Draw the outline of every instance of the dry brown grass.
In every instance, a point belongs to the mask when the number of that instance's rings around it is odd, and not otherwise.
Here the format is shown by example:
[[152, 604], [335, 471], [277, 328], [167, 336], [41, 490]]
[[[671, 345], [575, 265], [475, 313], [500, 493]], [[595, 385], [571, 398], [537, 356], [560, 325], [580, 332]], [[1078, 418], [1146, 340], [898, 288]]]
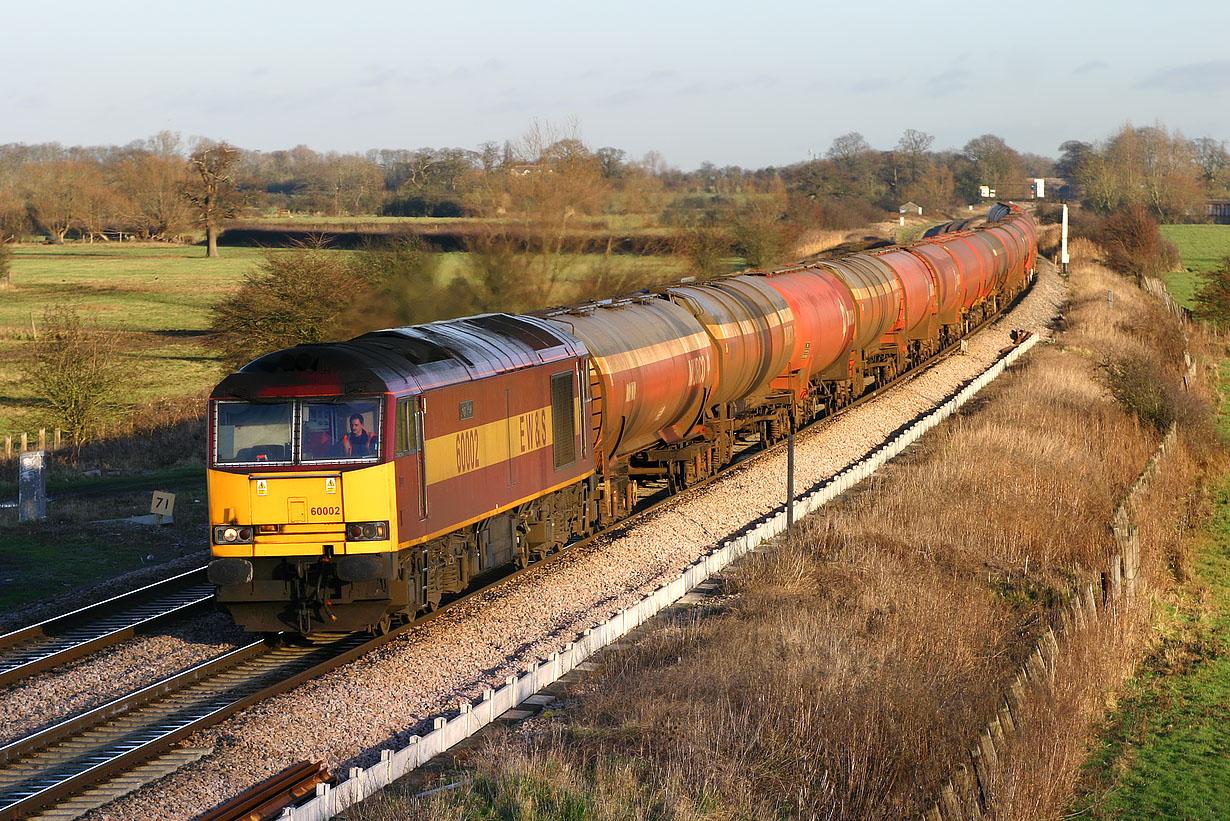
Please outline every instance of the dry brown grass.
[[788, 256], [792, 259], [799, 259], [823, 253], [839, 246], [845, 242], [848, 232], [839, 230], [812, 229], [801, 234], [789, 250]]
[[[1152, 455], [1161, 435], [1126, 410], [1109, 392], [1100, 363], [1130, 353], [1153, 357], [1173, 373], [1183, 342], [1168, 316], [1125, 281], [1083, 262], [1072, 266], [1073, 298], [1060, 345], [1048, 346], [987, 391], [987, 399], [931, 435], [914, 454], [887, 467], [870, 486], [803, 522], [792, 540], [741, 565], [732, 601], [717, 615], [683, 615], [605, 662], [600, 679], [575, 692], [572, 709], [560, 718], [534, 723], [486, 754], [480, 789], [457, 790], [432, 802], [432, 818], [458, 818], [513, 805], [529, 780], [556, 802], [533, 818], [624, 818], [636, 808], [655, 818], [752, 818], [897, 819], [922, 813], [999, 704], [1005, 687], [1076, 585], [1095, 581], [1115, 547], [1107, 524], [1118, 502]], [[1201, 457], [1184, 439], [1141, 504], [1144, 588], [1134, 609], [1120, 606], [1107, 629], [1084, 629], [1068, 637], [1051, 690], [1030, 703], [1026, 728], [1011, 746], [1002, 776], [991, 792], [991, 816], [1004, 819], [1050, 819], [1060, 813], [1109, 691], [1132, 669], [1149, 635], [1149, 590], [1164, 590], [1185, 560], [1180, 544], [1191, 517]], [[581, 802], [575, 815], [555, 812], [567, 795]], [[611, 772], [630, 773], [613, 792]]]

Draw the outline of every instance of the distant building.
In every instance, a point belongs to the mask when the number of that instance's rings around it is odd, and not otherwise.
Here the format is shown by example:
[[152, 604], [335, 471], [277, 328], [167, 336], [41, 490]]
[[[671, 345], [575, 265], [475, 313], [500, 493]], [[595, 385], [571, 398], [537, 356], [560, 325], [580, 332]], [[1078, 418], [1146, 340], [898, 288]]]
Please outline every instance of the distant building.
[[923, 207], [911, 201], [899, 206], [899, 214], [910, 214], [923, 215]]
[[1222, 199], [1216, 200], [1209, 200], [1204, 203], [1204, 213], [1213, 222], [1219, 224], [1230, 224], [1230, 200]]

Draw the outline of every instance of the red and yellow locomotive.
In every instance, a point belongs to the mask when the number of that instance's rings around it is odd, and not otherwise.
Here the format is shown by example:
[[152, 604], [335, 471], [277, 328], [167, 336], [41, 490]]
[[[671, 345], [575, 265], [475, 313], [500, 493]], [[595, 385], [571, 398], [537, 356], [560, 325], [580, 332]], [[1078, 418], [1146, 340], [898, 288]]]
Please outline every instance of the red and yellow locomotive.
[[832, 412], [949, 346], [1025, 288], [1033, 269], [1037, 235], [1031, 219], [1014, 206], [1001, 206], [991, 225], [913, 244], [770, 272], [755, 272], [523, 316], [492, 314], [366, 334], [346, 342], [304, 345], [260, 357], [220, 383], [210, 399], [209, 490], [212, 552], [208, 575], [237, 622], [247, 630], [312, 632], [387, 628], [391, 620], [434, 607], [481, 572], [512, 562], [527, 564], [631, 512], [639, 482], [658, 481], [677, 491], [710, 476], [731, 460], [738, 437], [781, 438], [792, 416], [805, 421]]

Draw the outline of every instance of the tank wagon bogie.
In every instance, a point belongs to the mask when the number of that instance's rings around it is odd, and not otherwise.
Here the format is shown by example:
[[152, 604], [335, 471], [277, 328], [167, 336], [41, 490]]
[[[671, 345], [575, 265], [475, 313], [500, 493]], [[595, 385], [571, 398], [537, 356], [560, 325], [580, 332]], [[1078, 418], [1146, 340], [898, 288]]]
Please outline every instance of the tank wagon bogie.
[[1033, 271], [1037, 229], [1018, 208], [1000, 205], [989, 226], [839, 259], [670, 286], [660, 291], [519, 316], [491, 314], [365, 334], [347, 342], [305, 345], [265, 355], [223, 380], [211, 395], [208, 479], [212, 553], [209, 573], [222, 603], [245, 629], [264, 632], [383, 629], [466, 588], [476, 576], [510, 563], [526, 565], [631, 513], [640, 483], [661, 483], [673, 492], [706, 480], [731, 461], [741, 441], [775, 442], [794, 425], [834, 412], [948, 347], [1023, 291]]

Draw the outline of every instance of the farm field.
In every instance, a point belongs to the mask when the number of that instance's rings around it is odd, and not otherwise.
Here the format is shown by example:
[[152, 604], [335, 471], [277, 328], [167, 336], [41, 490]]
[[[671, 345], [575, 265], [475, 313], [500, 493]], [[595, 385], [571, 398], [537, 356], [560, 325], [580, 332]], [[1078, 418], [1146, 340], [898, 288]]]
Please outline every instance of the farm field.
[[198, 393], [217, 380], [217, 358], [200, 342], [207, 329], [211, 305], [238, 283], [264, 253], [259, 249], [226, 249], [222, 258], [208, 261], [202, 248], [159, 244], [68, 244], [59, 246], [17, 245], [14, 250], [11, 282], [0, 307], [0, 433], [14, 433], [51, 425], [23, 382], [27, 360], [27, 344], [36, 331], [48, 306], [60, 303], [76, 306], [85, 325], [112, 330], [119, 336], [126, 366], [133, 379], [131, 395], [134, 403]]
[[1163, 225], [1160, 229], [1162, 234], [1177, 246], [1183, 259], [1183, 270], [1162, 275], [1172, 296], [1181, 304], [1189, 308], [1194, 305], [1194, 298], [1201, 285], [1199, 273], [1212, 269], [1221, 258], [1230, 254], [1230, 225]]
[[[127, 367], [133, 378], [131, 398], [134, 403], [199, 394], [209, 389], [220, 377], [218, 358], [204, 343], [212, 306], [240, 283], [246, 273], [262, 260], [265, 248], [224, 247], [221, 259], [207, 260], [201, 247], [158, 244], [72, 244], [56, 246], [27, 244], [15, 246], [11, 285], [0, 302], [0, 436], [54, 426], [23, 381], [27, 360], [27, 343], [36, 331], [48, 306], [61, 302], [77, 307], [84, 325], [112, 330], [119, 335]], [[680, 264], [672, 257], [613, 256], [609, 263], [614, 274], [650, 267], [656, 280], [667, 280], [680, 275]], [[441, 283], [472, 276], [468, 253], [440, 254], [438, 276]], [[562, 259], [564, 283], [582, 280], [591, 274], [596, 256], [570, 255]], [[341, 249], [330, 253], [351, 254]]]

